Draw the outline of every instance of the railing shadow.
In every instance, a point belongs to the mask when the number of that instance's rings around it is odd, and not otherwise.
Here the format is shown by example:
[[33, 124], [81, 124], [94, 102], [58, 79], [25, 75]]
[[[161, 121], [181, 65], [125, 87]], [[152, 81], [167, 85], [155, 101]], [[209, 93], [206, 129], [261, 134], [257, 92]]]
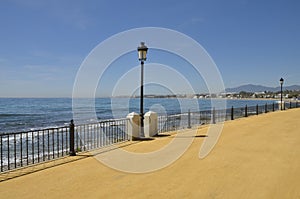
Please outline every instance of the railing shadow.
[[44, 170], [51, 168], [52, 168], [66, 164], [77, 161], [82, 160], [92, 156], [89, 154], [78, 154], [75, 156], [67, 156], [57, 159], [52, 160], [45, 162], [37, 164], [30, 165], [25, 167], [21, 167], [13, 170], [10, 170], [0, 173], [0, 182], [1, 182], [19, 177], [27, 175]]
[[169, 134], [157, 134], [153, 137], [168, 137], [172, 135]]

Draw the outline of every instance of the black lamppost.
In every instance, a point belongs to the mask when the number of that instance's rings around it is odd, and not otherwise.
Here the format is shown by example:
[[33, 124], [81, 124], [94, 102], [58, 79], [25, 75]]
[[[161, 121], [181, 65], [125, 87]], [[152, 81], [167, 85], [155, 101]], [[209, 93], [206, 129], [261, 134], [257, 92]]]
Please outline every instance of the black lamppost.
[[146, 61], [147, 56], [146, 58], [148, 48], [147, 47], [144, 42], [141, 42], [139, 47], [137, 48], [138, 52], [138, 57], [140, 62], [141, 60], [141, 80], [140, 97], [140, 131], [140, 137], [144, 137], [144, 109], [143, 105], [144, 99], [143, 101], [144, 95], [143, 87], [144, 81], [144, 61]]
[[281, 110], [283, 110], [282, 106], [283, 108], [283, 106], [282, 102], [283, 104], [283, 95], [282, 88], [284, 81], [284, 79], [282, 78], [278, 81], [280, 81], [281, 89]]

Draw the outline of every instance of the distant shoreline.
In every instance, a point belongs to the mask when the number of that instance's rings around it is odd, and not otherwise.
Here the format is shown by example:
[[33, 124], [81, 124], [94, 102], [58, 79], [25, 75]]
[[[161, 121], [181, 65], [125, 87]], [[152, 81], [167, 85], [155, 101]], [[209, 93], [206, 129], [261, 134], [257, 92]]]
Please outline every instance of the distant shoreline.
[[[232, 98], [234, 99], [228, 98], [224, 98], [222, 99], [232, 100], [258, 100], [273, 101], [280, 101], [280, 99], [276, 98]], [[282, 100], [286, 102], [295, 101], [300, 101], [296, 99], [297, 100], [291, 99], [284, 99]], [[218, 99], [217, 97], [216, 99]], [[223, 98], [219, 98], [221, 99]]]
[[[203, 100], [201, 99], [207, 100], [211, 100], [209, 99], [216, 100], [257, 100], [264, 101], [262, 100], [269, 101], [280, 101], [280, 99], [276, 98], [216, 98], [200, 98], [184, 97], [179, 97], [181, 96], [175, 97], [150, 97], [144, 96], [145, 99], [178, 99], [176, 98], [185, 99], [194, 99]], [[296, 99], [283, 99], [283, 101], [287, 102], [294, 101], [300, 101]], [[141, 98], [139, 97], [110, 97], [113, 98]]]

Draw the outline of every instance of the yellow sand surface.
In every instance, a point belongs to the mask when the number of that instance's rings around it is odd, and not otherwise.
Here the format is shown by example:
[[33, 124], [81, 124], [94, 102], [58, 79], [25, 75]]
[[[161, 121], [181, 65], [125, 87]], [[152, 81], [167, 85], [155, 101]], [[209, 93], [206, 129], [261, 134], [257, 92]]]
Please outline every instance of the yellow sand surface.
[[[34, 168], [28, 168], [9, 173], [1, 174], [0, 191], [0, 198], [6, 199], [13, 198], [96, 198], [223, 198], [247, 198], [264, 199], [285, 198], [289, 199], [300, 198], [300, 109], [286, 110], [225, 122], [223, 131], [216, 145], [208, 156], [203, 159], [199, 159], [198, 155], [209, 126], [202, 126], [198, 128], [195, 138], [190, 146], [180, 158], [170, 165], [162, 169], [144, 174], [135, 174], [118, 171], [102, 164], [94, 157], [82, 155], [74, 157], [70, 157], [45, 164], [39, 165]], [[161, 149], [174, 139], [174, 133], [169, 136], [162, 136], [149, 141], [123, 143], [122, 149], [132, 152], [144, 153]], [[107, 150], [104, 154], [108, 154], [112, 152]], [[177, 133], [184, 135], [185, 131]]]

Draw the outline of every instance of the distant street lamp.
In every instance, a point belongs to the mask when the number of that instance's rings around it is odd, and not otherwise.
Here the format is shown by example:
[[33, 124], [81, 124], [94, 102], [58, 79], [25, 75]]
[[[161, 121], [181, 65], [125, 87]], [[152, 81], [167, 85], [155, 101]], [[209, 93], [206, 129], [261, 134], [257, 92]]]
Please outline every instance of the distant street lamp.
[[144, 137], [144, 108], [143, 106], [144, 102], [144, 93], [143, 89], [144, 79], [144, 61], [146, 61], [147, 56], [146, 58], [148, 48], [147, 47], [144, 42], [141, 42], [139, 47], [137, 48], [139, 61], [141, 61], [141, 80], [140, 97], [140, 137]]
[[282, 88], [284, 81], [284, 79], [282, 78], [278, 81], [280, 81], [281, 89], [281, 110], [283, 110], [282, 106], [283, 108], [283, 106], [282, 102], [283, 104], [283, 93]]

